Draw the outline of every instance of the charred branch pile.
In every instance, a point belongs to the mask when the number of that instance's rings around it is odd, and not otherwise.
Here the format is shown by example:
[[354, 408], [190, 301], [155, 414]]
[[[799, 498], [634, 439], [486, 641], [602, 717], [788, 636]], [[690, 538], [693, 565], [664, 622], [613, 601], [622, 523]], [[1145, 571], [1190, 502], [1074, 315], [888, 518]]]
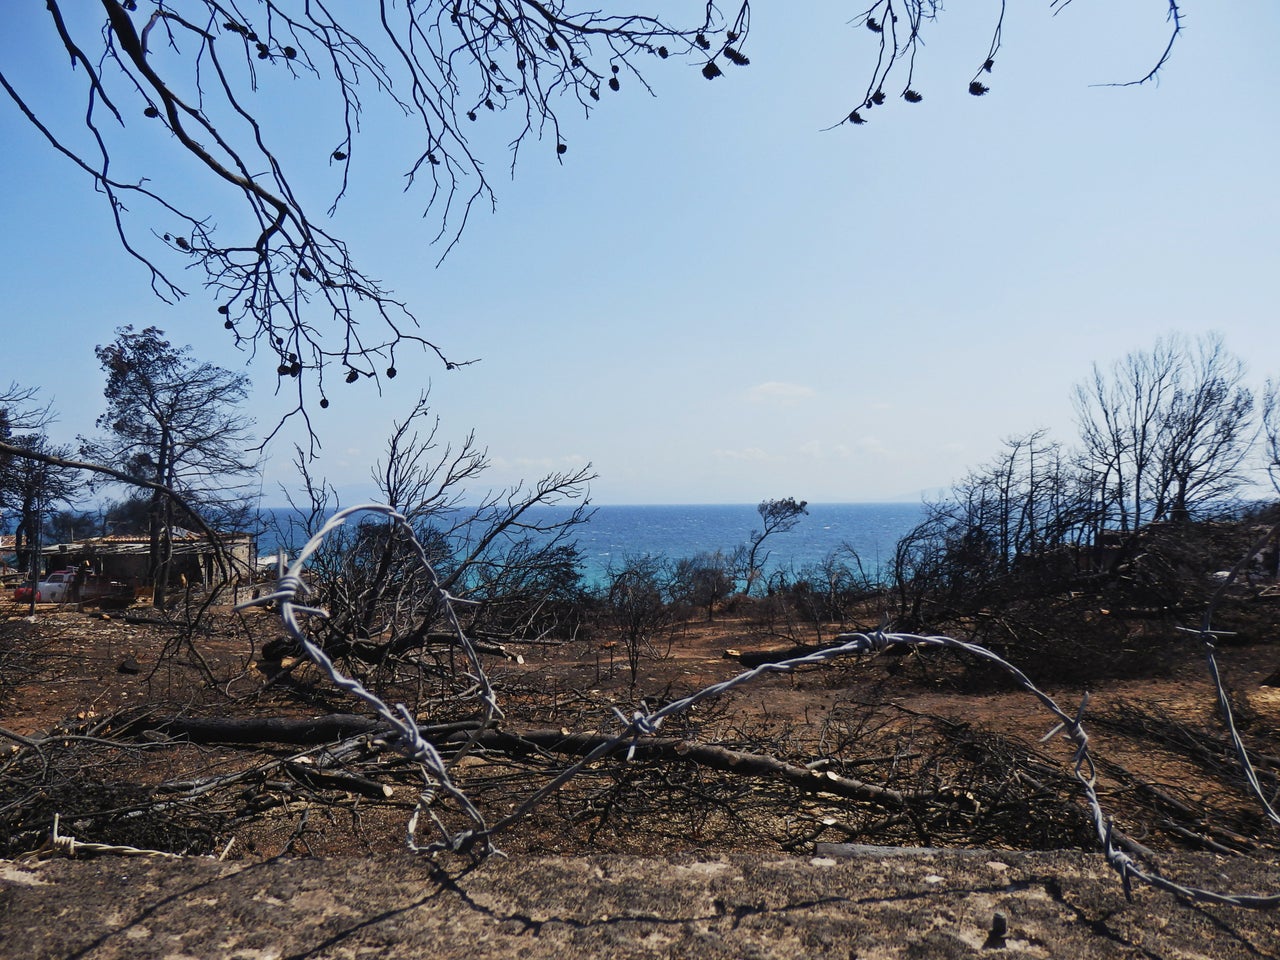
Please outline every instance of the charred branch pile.
[[[1097, 842], [1068, 765], [1058, 751], [961, 721], [872, 702], [839, 701], [813, 730], [772, 730], [733, 721], [727, 709], [708, 705], [664, 735], [619, 740], [609, 704], [586, 696], [565, 699], [558, 711], [511, 709], [512, 716], [496, 726], [466, 718], [418, 727], [450, 766], [453, 782], [498, 824], [511, 809], [531, 804], [525, 818], [499, 833], [501, 849], [652, 851], [674, 841], [720, 850], [754, 844], [799, 851], [816, 842], [1093, 850]], [[397, 733], [379, 718], [363, 715], [201, 717], [148, 711], [62, 725], [32, 738], [6, 732], [6, 759], [0, 763], [0, 857], [15, 857], [47, 850], [53, 816], [79, 840], [184, 854], [218, 854], [230, 841], [250, 851], [322, 852], [349, 833], [369, 849], [388, 849], [401, 843], [393, 824], [413, 812], [420, 777], [414, 763], [396, 752]], [[1158, 744], [1182, 756], [1179, 779], [1152, 779], [1106, 758], [1098, 762], [1120, 843], [1132, 851], [1185, 847], [1235, 853], [1277, 848], [1276, 837], [1241, 800], [1228, 744], [1211, 734], [1123, 704], [1096, 718], [1109, 734]], [[1206, 795], [1237, 791], [1233, 809], [1188, 796], [1181, 773], [1192, 768]], [[1280, 744], [1254, 742], [1264, 783], [1274, 790]], [[556, 792], [542, 795], [548, 785], [585, 756], [592, 759]]]
[[[625, 696], [575, 688], [553, 693], [530, 673], [506, 675], [473, 638], [442, 575], [404, 515], [379, 507], [382, 518], [367, 556], [375, 568], [390, 557], [407, 576], [414, 566], [392, 548], [410, 549], [425, 579], [410, 609], [408, 592], [386, 606], [308, 606], [305, 562], [355, 511], [339, 511], [280, 579], [276, 591], [245, 606], [273, 606], [295, 657], [218, 662], [202, 654], [194, 633], [165, 638], [147, 684], [173, 689], [180, 656], [206, 692], [184, 703], [152, 695], [146, 708], [80, 719], [34, 735], [0, 728], [0, 856], [38, 855], [58, 845], [50, 831], [55, 819], [81, 842], [178, 853], [324, 852], [339, 834], [367, 849], [388, 849], [407, 817], [410, 847], [442, 854], [532, 850], [653, 852], [675, 843], [722, 849], [755, 844], [796, 851], [816, 842], [1097, 849], [1099, 845], [1122, 876], [1160, 884], [1156, 850], [1169, 845], [1238, 852], [1275, 848], [1276, 741], [1261, 729], [1245, 742], [1248, 713], [1219, 687], [1229, 735], [1218, 736], [1122, 707], [1103, 716], [1109, 733], [1157, 744], [1173, 756], [1166, 776], [1137, 771], [1122, 759], [1093, 755], [1086, 730], [1088, 697], [1074, 713], [1062, 708], [997, 651], [952, 637], [875, 632], [849, 634], [780, 663], [769, 661], [690, 693], [637, 696], [634, 673]], [[738, 692], [768, 675], [836, 672], [838, 663], [894, 664], [897, 653], [926, 662], [940, 655], [970, 659], [1006, 675], [1057, 722], [1047, 736], [1012, 737], [969, 719], [914, 709], [887, 697], [859, 701], [840, 696], [818, 716], [766, 723], [741, 712]], [[1256, 756], [1252, 774], [1231, 774], [1232, 754]], [[379, 572], [363, 582], [389, 596], [396, 579]], [[360, 609], [374, 609], [379, 630], [355, 630]], [[1240, 798], [1232, 807], [1205, 798], [1221, 790]], [[244, 632], [256, 649], [266, 617]], [[1213, 634], [1206, 626], [1199, 637], [1213, 663]], [[1189, 777], [1206, 786], [1199, 796], [1185, 789]], [[362, 643], [379, 656], [355, 655]], [[1263, 814], [1242, 812], [1259, 801]]]

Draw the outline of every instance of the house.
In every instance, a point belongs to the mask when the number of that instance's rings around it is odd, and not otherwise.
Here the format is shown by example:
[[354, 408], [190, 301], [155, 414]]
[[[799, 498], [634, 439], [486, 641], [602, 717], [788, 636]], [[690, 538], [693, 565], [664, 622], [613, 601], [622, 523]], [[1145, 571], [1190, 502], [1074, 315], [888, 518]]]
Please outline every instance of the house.
[[[175, 528], [171, 533], [172, 553], [170, 580], [173, 584], [184, 583], [207, 588], [225, 578], [229, 580], [252, 581], [255, 568], [255, 542], [251, 534], [236, 532], [219, 533], [217, 546], [201, 533]], [[44, 566], [49, 570], [70, 568], [87, 562], [93, 573], [105, 579], [131, 584], [136, 587], [149, 586], [147, 572], [150, 541], [147, 536], [111, 535], [46, 546], [41, 550]], [[218, 554], [220, 546], [223, 558], [220, 565]]]

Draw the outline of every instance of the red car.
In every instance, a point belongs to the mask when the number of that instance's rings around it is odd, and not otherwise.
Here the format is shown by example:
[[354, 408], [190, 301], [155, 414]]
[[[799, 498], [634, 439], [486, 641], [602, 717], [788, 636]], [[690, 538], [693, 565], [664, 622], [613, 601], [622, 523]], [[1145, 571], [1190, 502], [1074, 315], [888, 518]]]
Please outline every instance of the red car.
[[[24, 584], [13, 587], [13, 600], [16, 602], [30, 602], [33, 588], [30, 584]], [[39, 591], [36, 591], [35, 596], [36, 603], [41, 601], [41, 595]]]

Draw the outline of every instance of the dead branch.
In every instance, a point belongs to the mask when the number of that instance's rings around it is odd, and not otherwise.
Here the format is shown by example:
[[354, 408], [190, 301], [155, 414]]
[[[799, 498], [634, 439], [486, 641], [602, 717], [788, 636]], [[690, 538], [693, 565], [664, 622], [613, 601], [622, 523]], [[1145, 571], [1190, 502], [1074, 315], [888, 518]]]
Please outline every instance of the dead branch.
[[[906, 794], [828, 771], [815, 770], [763, 755], [743, 752], [709, 744], [702, 744], [676, 738], [647, 737], [614, 745], [601, 756], [628, 756], [632, 759], [649, 762], [687, 761], [721, 771], [744, 776], [776, 778], [809, 792], [824, 793], [870, 803], [890, 809], [898, 809], [910, 803], [923, 803], [935, 798], [922, 794]], [[532, 752], [546, 752], [579, 757], [593, 753], [616, 738], [603, 735], [543, 729], [518, 731], [496, 730], [482, 731], [477, 738], [478, 745], [487, 749], [497, 749], [509, 755], [518, 756]]]

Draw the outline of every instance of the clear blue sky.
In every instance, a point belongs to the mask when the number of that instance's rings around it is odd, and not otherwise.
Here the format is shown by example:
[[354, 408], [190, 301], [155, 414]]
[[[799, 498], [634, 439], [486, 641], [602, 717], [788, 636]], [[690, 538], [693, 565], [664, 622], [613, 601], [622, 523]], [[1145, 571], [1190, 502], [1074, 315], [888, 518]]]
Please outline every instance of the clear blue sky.
[[[434, 220], [421, 218], [423, 196], [399, 190], [411, 149], [391, 117], [371, 115], [350, 195], [334, 220], [368, 270], [412, 304], [429, 336], [452, 358], [483, 361], [451, 373], [430, 357], [401, 357], [396, 381], [333, 389], [333, 407], [312, 414], [324, 446], [315, 470], [353, 496], [379, 455], [390, 424], [428, 384], [445, 438], [474, 431], [494, 462], [486, 480], [495, 486], [592, 461], [596, 503], [752, 502], [783, 495], [829, 503], [931, 495], [994, 455], [1002, 438], [1043, 426], [1065, 442], [1073, 437], [1070, 388], [1090, 371], [1169, 332], [1219, 331], [1260, 381], [1280, 374], [1280, 195], [1275, 172], [1280, 150], [1280, 4], [1185, 2], [1186, 28], [1158, 82], [1128, 89], [1094, 85], [1139, 77], [1157, 60], [1166, 40], [1165, 0], [1120, 4], [1078, 0], [1054, 18], [1047, 3], [1011, 5], [988, 96], [971, 98], [965, 86], [985, 54], [995, 4], [943, 13], [917, 72], [924, 103], [873, 110], [866, 125], [824, 131], [860, 98], [875, 50], [869, 33], [849, 25], [850, 3], [758, 4], [747, 49], [753, 64], [709, 83], [690, 65], [668, 61], [647, 72], [656, 99], [629, 80], [587, 120], [567, 106], [562, 118], [569, 151], [558, 163], [551, 141], [527, 145], [512, 179], [499, 119], [486, 156], [499, 207], [477, 210], [459, 246], [437, 270]], [[61, 414], [54, 440], [90, 432], [103, 400], [93, 349], [120, 324], [156, 325], [209, 361], [249, 372], [256, 384], [252, 414], [270, 428], [288, 405], [274, 395], [275, 365], [237, 353], [200, 288], [175, 308], [154, 299], [142, 269], [117, 250], [105, 207], [68, 163], [53, 155], [7, 100], [0, 100], [0, 193], [4, 380], [40, 386]], [[0, 64], [15, 83], [36, 84], [49, 102], [78, 89], [36, 3], [6, 12]], [[280, 502], [275, 485], [292, 482], [290, 440], [303, 438], [298, 424], [272, 446], [264, 477], [267, 502]], [[336, 184], [323, 162], [303, 180], [321, 206]], [[323, 105], [295, 99], [291, 111], [324, 124]], [[157, 172], [171, 161], [156, 142]]]

